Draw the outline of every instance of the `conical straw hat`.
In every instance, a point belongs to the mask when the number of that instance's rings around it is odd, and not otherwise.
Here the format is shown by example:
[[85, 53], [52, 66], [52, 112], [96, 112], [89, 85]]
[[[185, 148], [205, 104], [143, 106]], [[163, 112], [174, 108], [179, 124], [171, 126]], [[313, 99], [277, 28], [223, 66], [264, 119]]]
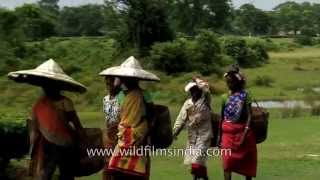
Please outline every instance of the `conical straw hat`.
[[86, 87], [72, 78], [63, 72], [62, 68], [53, 60], [51, 59], [47, 61], [38, 66], [37, 68], [28, 70], [23, 70], [14, 72], [10, 72], [8, 75], [9, 78], [14, 80], [18, 82], [27, 83], [34, 85], [40, 86], [51, 85], [57, 86], [61, 90], [71, 91], [78, 92], [82, 93], [86, 91]]
[[156, 76], [156, 75], [145, 70], [143, 70], [142, 65], [141, 67], [140, 63], [135, 57], [131, 56], [126, 60], [119, 66], [108, 68], [101, 72], [99, 75], [104, 76], [111, 76], [130, 77], [137, 78], [142, 80], [155, 81], [160, 81], [160, 78]]

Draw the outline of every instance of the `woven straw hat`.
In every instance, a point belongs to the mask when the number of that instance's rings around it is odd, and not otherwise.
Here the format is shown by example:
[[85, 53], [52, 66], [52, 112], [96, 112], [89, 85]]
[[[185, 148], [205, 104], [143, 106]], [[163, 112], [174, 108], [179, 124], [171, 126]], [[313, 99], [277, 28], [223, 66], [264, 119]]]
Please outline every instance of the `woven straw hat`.
[[60, 89], [61, 90], [71, 91], [75, 92], [79, 92], [81, 93], [86, 92], [86, 87], [72, 78], [63, 72], [62, 68], [53, 60], [51, 59], [47, 61], [38, 66], [37, 68], [28, 70], [23, 70], [14, 72], [10, 72], [8, 75], [9, 78], [16, 81], [16, 82], [27, 83], [34, 85], [39, 86], [51, 85]]
[[141, 65], [140, 64], [140, 63], [135, 57], [131, 56], [126, 60], [119, 66], [108, 68], [99, 73], [99, 75], [104, 76], [112, 76], [129, 77], [138, 78], [136, 79], [151, 81], [160, 81], [160, 78], [158, 77], [154, 74], [147, 71], [143, 70]]

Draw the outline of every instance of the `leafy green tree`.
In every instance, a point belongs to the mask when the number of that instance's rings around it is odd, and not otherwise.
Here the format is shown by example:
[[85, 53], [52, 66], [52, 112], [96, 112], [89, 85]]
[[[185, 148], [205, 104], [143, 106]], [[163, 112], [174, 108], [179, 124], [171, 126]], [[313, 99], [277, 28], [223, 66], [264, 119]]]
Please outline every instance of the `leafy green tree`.
[[61, 11], [59, 17], [59, 22], [60, 26], [59, 31], [61, 35], [66, 36], [79, 36], [83, 35], [90, 36], [98, 36], [103, 34], [103, 28], [105, 25], [105, 19], [103, 6], [99, 5], [82, 5], [84, 6], [74, 7], [64, 7]]
[[185, 33], [189, 35], [196, 35], [197, 30], [202, 29], [209, 29], [207, 28], [216, 29], [220, 29], [227, 25], [227, 20], [231, 13], [231, 6], [229, 0], [185, 0], [181, 1], [177, 0], [173, 0], [171, 6], [172, 10], [171, 14], [171, 18], [173, 21], [173, 25], [181, 32]]
[[58, 4], [59, 0], [40, 0], [38, 3], [41, 8], [45, 10], [49, 13], [51, 13], [55, 15], [59, 14], [59, 6]]
[[48, 14], [43, 13], [39, 6], [32, 4], [26, 4], [24, 5], [16, 8], [15, 11], [16, 14], [19, 19], [19, 25], [22, 29], [24, 33], [29, 40], [40, 40], [44, 38], [52, 36], [56, 34], [55, 29], [55, 25], [51, 18], [46, 15]]
[[313, 8], [312, 6], [313, 12], [313, 17], [314, 29], [318, 35], [319, 33], [320, 35], [320, 4], [313, 4]]
[[296, 36], [297, 33], [303, 25], [304, 24], [303, 19], [302, 9], [300, 5], [298, 3], [292, 2], [288, 1], [290, 2], [283, 3], [279, 5], [274, 9], [276, 14], [277, 14], [277, 23], [281, 30], [287, 32], [293, 31]]
[[251, 4], [243, 4], [236, 12], [236, 21], [237, 25], [241, 31], [251, 35], [263, 35], [268, 33], [271, 29], [271, 20], [267, 13], [257, 8]]
[[142, 56], [146, 55], [151, 46], [156, 42], [162, 42], [174, 39], [173, 38], [173, 33], [170, 28], [168, 20], [167, 11], [167, 2], [160, 0], [114, 0], [114, 5], [120, 12], [126, 26], [126, 31], [120, 36], [128, 39], [126, 41], [138, 48], [140, 55]]
[[229, 0], [207, 0], [209, 10], [207, 10], [208, 20], [208, 27], [211, 28], [222, 28], [228, 25], [228, 21], [227, 21], [231, 14], [232, 9], [231, 6], [231, 1]]

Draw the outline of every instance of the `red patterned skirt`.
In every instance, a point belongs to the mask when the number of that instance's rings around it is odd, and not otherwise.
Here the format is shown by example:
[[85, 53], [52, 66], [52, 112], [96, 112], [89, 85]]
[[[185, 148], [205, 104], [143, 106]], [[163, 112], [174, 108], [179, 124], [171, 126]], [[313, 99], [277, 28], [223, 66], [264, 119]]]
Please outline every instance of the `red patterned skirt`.
[[257, 150], [254, 131], [249, 130], [243, 145], [239, 146], [245, 128], [245, 124], [240, 124], [224, 121], [222, 125], [222, 140], [221, 144], [223, 149], [231, 149], [231, 153], [222, 154], [223, 166], [225, 171], [235, 172], [240, 174], [246, 176], [256, 177], [257, 165]]

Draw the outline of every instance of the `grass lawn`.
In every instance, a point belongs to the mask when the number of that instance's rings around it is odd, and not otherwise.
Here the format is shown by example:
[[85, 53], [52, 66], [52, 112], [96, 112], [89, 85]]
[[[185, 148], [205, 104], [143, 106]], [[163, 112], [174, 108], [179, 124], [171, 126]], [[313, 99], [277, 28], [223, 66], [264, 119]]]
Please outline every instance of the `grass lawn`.
[[[287, 180], [314, 180], [320, 178], [320, 117], [307, 117], [279, 119], [282, 111], [272, 110], [272, 114], [268, 138], [266, 142], [258, 146], [259, 159], [257, 179], [266, 180], [274, 179]], [[270, 52], [270, 63], [258, 68], [243, 69], [248, 79], [248, 88], [255, 99], [273, 99], [277, 100], [294, 99], [320, 99], [320, 94], [311, 91], [312, 88], [320, 87], [320, 48], [312, 47], [305, 47], [286, 52]], [[113, 49], [108, 40], [88, 42], [84, 40], [79, 42], [69, 41], [63, 41], [57, 44], [55, 49], [70, 55], [64, 58], [69, 60], [66, 66], [76, 79], [89, 86], [89, 92], [83, 95], [72, 95], [76, 108], [80, 111], [79, 115], [85, 127], [104, 127], [103, 114], [98, 112], [101, 108], [101, 100], [105, 92], [105, 86], [102, 78], [96, 74], [103, 68], [112, 64], [111, 60]], [[33, 87], [17, 84], [8, 80], [5, 76], [0, 76], [0, 90], [4, 98], [0, 104], [0, 116], [9, 117], [15, 117], [14, 114], [25, 116], [30, 112], [31, 106], [40, 92]], [[168, 105], [170, 109], [174, 120], [187, 95], [183, 90], [186, 83], [195, 73], [180, 74], [176, 76], [167, 76], [162, 73], [156, 72], [161, 78], [161, 83], [143, 85], [153, 92], [155, 102]], [[183, 165], [183, 158], [154, 157], [152, 161], [151, 180], [180, 180], [191, 179], [188, 167]], [[209, 173], [211, 179], [223, 179], [222, 165], [219, 158], [210, 158], [209, 163]], [[219, 93], [226, 92], [226, 88], [223, 80], [215, 75], [206, 77]], [[270, 87], [258, 86], [253, 82], [259, 77], [267, 77], [274, 81]], [[183, 132], [176, 143], [172, 147], [185, 147], [186, 136]], [[220, 95], [216, 95], [213, 100], [215, 112], [219, 112]], [[79, 180], [92, 180], [101, 179], [101, 173], [89, 177], [79, 178]], [[47, 49], [51, 49], [51, 44], [55, 44], [54, 39], [44, 44]], [[95, 63], [86, 59], [95, 59], [98, 53], [98, 59], [105, 59], [101, 62]], [[87, 48], [98, 42], [101, 49], [92, 49]], [[43, 58], [56, 53], [51, 51], [47, 54], [40, 54]], [[79, 52], [79, 49], [87, 49], [88, 52]], [[33, 63], [24, 65], [33, 67]], [[238, 175], [235, 179], [241, 179]], [[73, 53], [68, 53], [65, 49]], [[306, 91], [301, 91], [302, 87]]]
[[[300, 117], [302, 118], [282, 119], [277, 119], [271, 118], [269, 129], [269, 136], [266, 142], [258, 146], [258, 155], [259, 159], [258, 168], [258, 174], [257, 179], [262, 180], [278, 179], [285, 180], [314, 180], [320, 178], [320, 133], [319, 129], [320, 125], [320, 117]], [[188, 166], [183, 165], [183, 157], [156, 157], [152, 159], [151, 180], [180, 180], [191, 179]], [[214, 158], [213, 157], [209, 159], [209, 174], [211, 179], [222, 179], [223, 177], [221, 160], [218, 157]], [[83, 123], [87, 126], [95, 126], [103, 123], [96, 121], [99, 119], [99, 115], [92, 113], [81, 113], [80, 116], [88, 119]], [[184, 147], [186, 140], [186, 134], [182, 133], [177, 141], [174, 142], [173, 147]], [[79, 180], [97, 180], [101, 179], [101, 174], [98, 174], [88, 177], [79, 178]], [[241, 176], [234, 175], [235, 179], [242, 179]]]
[[[307, 116], [305, 117], [281, 119], [272, 116], [270, 119], [268, 139], [262, 144], [258, 145], [258, 172], [257, 179], [262, 180], [278, 179], [281, 180], [314, 180], [320, 178], [320, 133], [319, 129], [320, 125], [320, 118]], [[188, 166], [183, 165], [183, 157], [152, 157], [151, 180], [182, 180], [191, 179]], [[101, 113], [91, 112], [78, 113], [85, 127], [103, 127], [104, 122]], [[221, 161], [219, 157], [211, 157], [209, 160], [208, 168], [210, 179], [223, 179], [223, 174]], [[171, 148], [181, 148], [185, 147], [186, 138], [186, 134], [184, 131], [176, 142], [175, 141]], [[101, 172], [88, 177], [77, 178], [77, 180], [98, 180], [102, 179]], [[14, 164], [21, 167], [27, 165], [25, 160], [18, 162], [14, 161]], [[234, 174], [234, 179], [237, 180], [243, 179], [241, 176]]]
[[[303, 99], [307, 96], [306, 92], [311, 89], [316, 87], [320, 87], [320, 80], [319, 76], [320, 72], [320, 48], [301, 48], [291, 52], [282, 52], [270, 53], [270, 63], [261, 67], [252, 69], [246, 69], [245, 72], [248, 78], [248, 82], [249, 88], [258, 99]], [[275, 82], [271, 84], [271, 87], [263, 87], [255, 86], [254, 81], [258, 76], [265, 76], [269, 77]], [[302, 92], [297, 89], [303, 88], [307, 91]]]

